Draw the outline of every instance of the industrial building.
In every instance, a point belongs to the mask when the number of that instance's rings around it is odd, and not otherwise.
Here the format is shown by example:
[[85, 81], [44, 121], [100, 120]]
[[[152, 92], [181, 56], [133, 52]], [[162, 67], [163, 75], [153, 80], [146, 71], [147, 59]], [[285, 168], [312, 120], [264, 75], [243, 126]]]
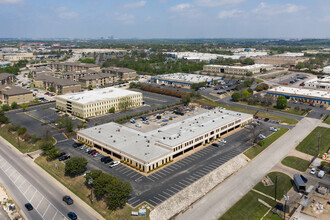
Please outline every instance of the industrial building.
[[267, 93], [275, 98], [279, 96], [283, 96], [287, 98], [287, 99], [296, 100], [301, 102], [305, 102], [312, 103], [319, 105], [323, 105], [327, 108], [330, 104], [330, 91], [325, 91], [309, 89], [305, 89], [289, 87], [277, 87], [267, 91]]
[[330, 92], [330, 76], [326, 76], [326, 77], [312, 79], [307, 81], [304, 83], [306, 88], [322, 89], [329, 90]]
[[253, 119], [252, 115], [248, 114], [231, 111], [219, 108], [213, 109], [178, 122], [164, 126], [158, 129], [147, 132], [143, 132], [113, 122], [78, 131], [77, 134], [77, 140], [90, 146], [98, 149], [105, 153], [109, 154], [134, 166], [146, 173], [160, 166], [189, 151], [211, 142], [223, 135], [240, 127], [251, 122]]
[[257, 73], [261, 73], [264, 69], [268, 71], [269, 70], [273, 69], [272, 65], [260, 64], [253, 64], [255, 65], [241, 66], [237, 66], [217, 65], [205, 65], [204, 64], [203, 71], [219, 73], [232, 74], [244, 75], [248, 73], [257, 74]]
[[91, 117], [104, 115], [108, 112], [110, 108], [114, 107], [116, 111], [120, 111], [121, 109], [120, 103], [125, 101], [127, 109], [142, 106], [143, 102], [143, 98], [142, 93], [129, 90], [122, 89], [111, 87], [107, 87], [109, 88], [97, 89], [87, 91], [62, 95], [56, 97], [56, 107], [61, 110], [76, 116], [83, 118], [87, 118]]
[[25, 89], [21, 87], [9, 85], [4, 85], [0, 86], [0, 99], [3, 104], [11, 104], [14, 102], [18, 103], [16, 104], [28, 103], [33, 101], [34, 100], [33, 93], [32, 91]]
[[172, 73], [174, 74], [169, 74], [154, 76], [153, 75], [149, 81], [155, 83], [159, 84], [163, 84], [171, 86], [182, 87], [190, 87], [193, 83], [197, 83], [206, 82], [204, 83], [209, 84], [215, 81], [220, 81], [221, 79], [220, 77], [216, 77], [212, 76], [192, 74], [184, 73]]

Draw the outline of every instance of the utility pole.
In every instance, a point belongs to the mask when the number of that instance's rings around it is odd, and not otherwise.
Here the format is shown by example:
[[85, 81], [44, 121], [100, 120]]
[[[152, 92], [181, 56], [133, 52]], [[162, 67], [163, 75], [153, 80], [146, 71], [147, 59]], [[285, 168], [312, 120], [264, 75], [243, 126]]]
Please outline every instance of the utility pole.
[[276, 200], [277, 188], [277, 176], [275, 176], [275, 194], [274, 199], [275, 197], [275, 202], [276, 204]]
[[319, 132], [318, 137], [318, 153], [317, 158], [319, 156], [320, 152], [320, 140], [321, 136]]
[[288, 199], [289, 201], [289, 195], [288, 197], [286, 192], [285, 195], [283, 195], [285, 201], [284, 208], [284, 220], [286, 219], [286, 206]]

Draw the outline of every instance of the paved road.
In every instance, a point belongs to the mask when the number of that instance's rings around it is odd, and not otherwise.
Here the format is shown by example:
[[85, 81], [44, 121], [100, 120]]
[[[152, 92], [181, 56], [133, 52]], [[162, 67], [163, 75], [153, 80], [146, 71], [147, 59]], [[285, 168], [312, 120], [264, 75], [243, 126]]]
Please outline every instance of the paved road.
[[[0, 138], [0, 178], [4, 186], [27, 217], [27, 218], [32, 220], [45, 219], [66, 219], [66, 216], [69, 211], [74, 211], [80, 219], [96, 219], [92, 214], [88, 213], [85, 208], [76, 203], [70, 206], [66, 205], [62, 200], [62, 196], [66, 194], [50, 179], [46, 177], [30, 162], [28, 157], [19, 153], [7, 146], [7, 144]], [[34, 210], [29, 212], [25, 209], [24, 204], [29, 202], [34, 206]]]
[[253, 160], [246, 166], [215, 189], [210, 193], [193, 205], [185, 212], [175, 218], [179, 220], [192, 219], [205, 219], [209, 220], [213, 219], [217, 219], [227, 211], [232, 206], [238, 201], [255, 185], [270, 171], [272, 167], [278, 163], [284, 157], [317, 126], [321, 123], [319, 120], [308, 118], [303, 118], [294, 129], [288, 132]]

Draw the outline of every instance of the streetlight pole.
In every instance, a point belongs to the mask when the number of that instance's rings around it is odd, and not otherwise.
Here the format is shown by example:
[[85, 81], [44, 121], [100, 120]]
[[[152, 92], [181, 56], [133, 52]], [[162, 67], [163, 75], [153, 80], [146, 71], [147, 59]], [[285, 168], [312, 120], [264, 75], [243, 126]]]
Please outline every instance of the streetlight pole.
[[92, 185], [94, 180], [92, 179], [94, 178], [90, 178], [88, 182], [88, 186], [89, 184], [91, 189], [90, 199], [92, 204], [93, 204], [93, 200], [92, 191]]
[[277, 176], [275, 176], [275, 202], [276, 204], [276, 200], [277, 196], [276, 198], [277, 190]]
[[289, 201], [289, 195], [288, 197], [286, 192], [285, 195], [283, 195], [285, 201], [284, 208], [284, 220], [286, 219], [286, 206], [288, 199]]

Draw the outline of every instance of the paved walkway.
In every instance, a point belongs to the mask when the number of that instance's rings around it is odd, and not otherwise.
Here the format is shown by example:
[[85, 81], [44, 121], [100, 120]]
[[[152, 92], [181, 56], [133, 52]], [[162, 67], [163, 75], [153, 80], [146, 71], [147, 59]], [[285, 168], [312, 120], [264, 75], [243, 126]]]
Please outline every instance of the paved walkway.
[[285, 134], [254, 159], [245, 167], [226, 181], [221, 184], [210, 193], [193, 205], [185, 212], [177, 216], [177, 219], [208, 219], [206, 220], [216, 219], [223, 214], [238, 201], [271, 170], [271, 168], [279, 162], [301, 141], [317, 126], [321, 124], [320, 120], [309, 118], [303, 118], [298, 124], [297, 126]]
[[312, 160], [313, 156], [307, 154], [296, 150], [297, 149], [292, 149], [287, 156], [293, 156], [298, 157], [305, 160], [310, 161]]

